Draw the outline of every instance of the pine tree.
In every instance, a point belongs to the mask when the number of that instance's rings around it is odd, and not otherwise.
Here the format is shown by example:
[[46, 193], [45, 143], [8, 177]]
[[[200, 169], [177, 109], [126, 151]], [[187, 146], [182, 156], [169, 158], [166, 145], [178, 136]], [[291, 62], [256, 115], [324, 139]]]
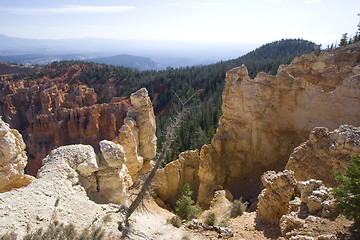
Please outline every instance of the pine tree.
[[352, 158], [350, 163], [347, 166], [347, 170], [344, 175], [338, 171], [336, 174], [336, 180], [341, 184], [337, 188], [333, 189], [334, 196], [338, 207], [340, 211], [344, 216], [350, 220], [354, 220], [356, 225], [360, 228], [360, 167], [360, 155]]
[[198, 217], [200, 213], [200, 209], [196, 206], [195, 207], [194, 202], [191, 198], [193, 192], [191, 190], [190, 186], [187, 182], [183, 187], [183, 191], [181, 196], [176, 202], [175, 211], [179, 217], [180, 216], [182, 219], [189, 220]]
[[344, 33], [342, 36], [341, 40], [340, 41], [340, 47], [345, 46], [348, 44], [348, 33]]

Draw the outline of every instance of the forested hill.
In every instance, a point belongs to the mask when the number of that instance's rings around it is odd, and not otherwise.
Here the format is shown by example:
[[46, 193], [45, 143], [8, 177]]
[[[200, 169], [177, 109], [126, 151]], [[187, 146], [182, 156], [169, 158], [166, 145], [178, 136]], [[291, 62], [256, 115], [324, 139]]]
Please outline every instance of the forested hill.
[[[270, 74], [275, 74], [279, 65], [288, 63], [295, 57], [318, 49], [317, 45], [309, 41], [288, 39], [274, 42], [264, 45], [249, 53], [236, 59], [199, 67], [188, 67], [175, 69], [171, 68], [161, 71], [137, 71], [129, 68], [75, 61], [55, 62], [46, 66], [39, 72], [27, 77], [38, 78], [47, 75], [51, 78], [56, 77], [64, 71], [60, 69], [65, 69], [72, 65], [81, 65], [82, 70], [76, 77], [79, 82], [94, 88], [100, 97], [100, 102], [109, 102], [113, 96], [127, 96], [141, 87], [146, 87], [152, 99], [157, 120], [158, 138], [158, 147], [163, 143], [165, 130], [170, 118], [175, 114], [174, 107], [178, 102], [172, 91], [175, 91], [182, 99], [186, 99], [199, 89], [204, 89], [203, 93], [191, 101], [189, 113], [177, 130], [176, 138], [167, 157], [166, 162], [175, 160], [180, 152], [191, 149], [199, 149], [204, 143], [209, 143], [215, 132], [221, 112], [221, 97], [226, 71], [244, 64], [248, 67], [250, 77], [254, 77], [258, 72], [263, 71]], [[112, 95], [107, 91], [111, 85]], [[14, 81], [21, 76], [13, 76]]]
[[318, 52], [320, 50], [318, 45], [308, 41], [299, 39], [297, 40], [282, 40], [269, 43], [262, 46], [254, 50], [243, 56], [233, 60], [229, 60], [229, 64], [233, 65], [234, 67], [239, 66], [244, 63], [248, 68], [250, 77], [254, 78], [258, 72], [263, 71], [271, 74], [275, 74], [280, 64], [284, 64], [289, 63], [294, 57], [299, 56], [312, 51]]

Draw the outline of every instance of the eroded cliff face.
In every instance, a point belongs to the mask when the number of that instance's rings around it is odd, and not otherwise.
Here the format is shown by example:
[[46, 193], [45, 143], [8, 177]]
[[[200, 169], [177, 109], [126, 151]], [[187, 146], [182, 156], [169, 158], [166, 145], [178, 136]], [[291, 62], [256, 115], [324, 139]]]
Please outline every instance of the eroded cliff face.
[[24, 174], [24, 169], [27, 163], [27, 158], [25, 150], [25, 144], [19, 132], [15, 129], [10, 129], [9, 125], [0, 119], [0, 193], [12, 190], [18, 188], [26, 186], [34, 180], [34, 178], [30, 176]]
[[167, 204], [173, 207], [181, 195], [183, 188], [184, 184], [188, 183], [193, 193], [192, 197], [196, 200], [198, 195], [199, 179], [198, 175], [200, 159], [198, 150], [191, 151], [187, 151], [180, 154], [178, 159], [168, 164], [163, 168], [157, 171], [154, 179], [153, 188], [158, 197]]
[[41, 161], [51, 150], [60, 146], [79, 143], [92, 145], [98, 153], [98, 142], [103, 139], [112, 140], [118, 135], [118, 129], [122, 126], [129, 104], [126, 100], [125, 102], [117, 102], [106, 104], [96, 104], [91, 106], [78, 108], [58, 108], [51, 113], [38, 115], [31, 123], [27, 130], [29, 134], [27, 142], [27, 150], [29, 158], [29, 164], [26, 171], [30, 174], [36, 174], [37, 170], [41, 167]]
[[218, 129], [210, 145], [205, 145], [201, 150], [200, 157], [199, 178], [200, 182], [198, 202], [203, 208], [207, 208], [215, 190], [220, 186], [231, 191], [235, 197], [242, 196], [244, 200], [248, 200], [257, 195], [261, 188], [260, 177], [266, 170], [283, 170], [293, 149], [306, 140], [310, 132], [314, 127], [323, 126], [333, 130], [343, 124], [360, 125], [360, 74], [359, 70], [360, 44], [355, 44], [345, 48], [328, 52], [323, 52], [318, 56], [311, 54], [295, 58], [290, 65], [281, 65], [275, 77], [260, 72], [253, 80], [249, 78], [246, 66], [241, 66], [226, 73], [226, 83], [223, 93], [223, 115], [220, 120]]
[[9, 123], [11, 127], [19, 130], [22, 135], [27, 146], [29, 161], [26, 172], [35, 176], [38, 170], [41, 166], [41, 161], [51, 150], [63, 145], [80, 143], [92, 145], [98, 153], [98, 142], [104, 139], [110, 140], [116, 138], [118, 129], [123, 125], [123, 121], [127, 113], [127, 110], [130, 105], [130, 100], [117, 98], [107, 104], [98, 104], [99, 98], [93, 89], [83, 85], [79, 85], [76, 80], [76, 75], [86, 67], [79, 65], [75, 65], [65, 69], [58, 77], [51, 77], [52, 68], [48, 69], [51, 74], [32, 79], [24, 79], [17, 81], [9, 81], [5, 80], [0, 83], [0, 115], [2, 115], [5, 122]]
[[324, 127], [318, 127], [314, 129], [311, 132], [308, 140], [293, 150], [285, 169], [293, 171], [296, 179], [300, 181], [305, 181], [311, 179], [317, 179], [322, 181], [327, 187], [336, 187], [338, 183], [335, 178], [335, 172], [339, 171], [344, 172], [346, 169], [346, 165], [349, 163], [352, 156], [358, 156], [360, 153], [360, 127], [355, 127], [348, 125], [343, 125], [332, 131]]

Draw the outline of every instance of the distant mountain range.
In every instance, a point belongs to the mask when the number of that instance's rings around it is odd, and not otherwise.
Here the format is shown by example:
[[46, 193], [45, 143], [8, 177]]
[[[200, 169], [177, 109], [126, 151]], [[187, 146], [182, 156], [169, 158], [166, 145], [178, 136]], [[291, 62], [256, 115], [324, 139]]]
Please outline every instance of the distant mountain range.
[[105, 64], [117, 66], [122, 66], [126, 67], [135, 68], [139, 70], [160, 70], [165, 68], [165, 66], [161, 64], [155, 62], [151, 59], [146, 57], [141, 57], [124, 54], [121, 55], [111, 56], [112, 57], [95, 58], [88, 61]]
[[74, 60], [87, 60], [95, 57], [93, 57], [85, 55], [80, 55], [74, 54], [64, 55], [38, 54], [25, 54], [21, 55], [12, 55], [0, 56], [0, 62], [10, 63], [14, 63], [22, 65], [45, 65], [55, 61]]
[[72, 60], [79, 60], [92, 62], [96, 63], [112, 65], [117, 66], [122, 66], [140, 70], [161, 70], [166, 68], [166, 66], [161, 64], [157, 63], [151, 59], [146, 57], [141, 57], [130, 55], [125, 54], [108, 57], [97, 58], [93, 56], [74, 54], [65, 55], [33, 54], [26, 54], [22, 55], [16, 55], [0, 56], [0, 62], [7, 63], [13, 63], [21, 65], [46, 65], [53, 62], [57, 61]]
[[206, 43], [162, 41], [128, 40], [102, 39], [100, 38], [87, 38], [52, 40], [16, 38], [0, 34], [0, 62], [7, 62], [32, 65], [37, 64], [43, 65], [54, 61], [71, 60], [84, 60], [98, 62], [120, 66], [125, 66], [142, 70], [157, 69], [163, 69], [169, 66], [174, 68], [188, 66], [201, 65], [213, 63], [223, 60], [236, 58], [245, 54], [256, 47], [258, 45], [232, 44]]

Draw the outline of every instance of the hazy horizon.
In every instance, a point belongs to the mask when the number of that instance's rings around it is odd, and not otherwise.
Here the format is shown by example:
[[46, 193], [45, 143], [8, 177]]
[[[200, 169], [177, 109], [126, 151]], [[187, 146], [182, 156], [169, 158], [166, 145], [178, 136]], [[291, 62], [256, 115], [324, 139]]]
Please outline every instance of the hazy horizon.
[[286, 38], [302, 38], [325, 46], [339, 40], [342, 34], [348, 32], [351, 36], [356, 32], [359, 19], [357, 15], [360, 11], [360, 2], [353, 0], [256, 0], [252, 1], [238, 0], [196, 0], [190, 1], [160, 0], [151, 1], [139, 0], [126, 1], [106, 0], [100, 2], [93, 0], [78, 0], [54, 1], [36, 0], [32, 1], [20, 0], [16, 1], [8, 0], [2, 0], [0, 4], [0, 21], [5, 24], [0, 25], [0, 33], [12, 37], [36, 39], [62, 39], [91, 38], [122, 40], [171, 41], [191, 43], [248, 44], [258, 45]]

